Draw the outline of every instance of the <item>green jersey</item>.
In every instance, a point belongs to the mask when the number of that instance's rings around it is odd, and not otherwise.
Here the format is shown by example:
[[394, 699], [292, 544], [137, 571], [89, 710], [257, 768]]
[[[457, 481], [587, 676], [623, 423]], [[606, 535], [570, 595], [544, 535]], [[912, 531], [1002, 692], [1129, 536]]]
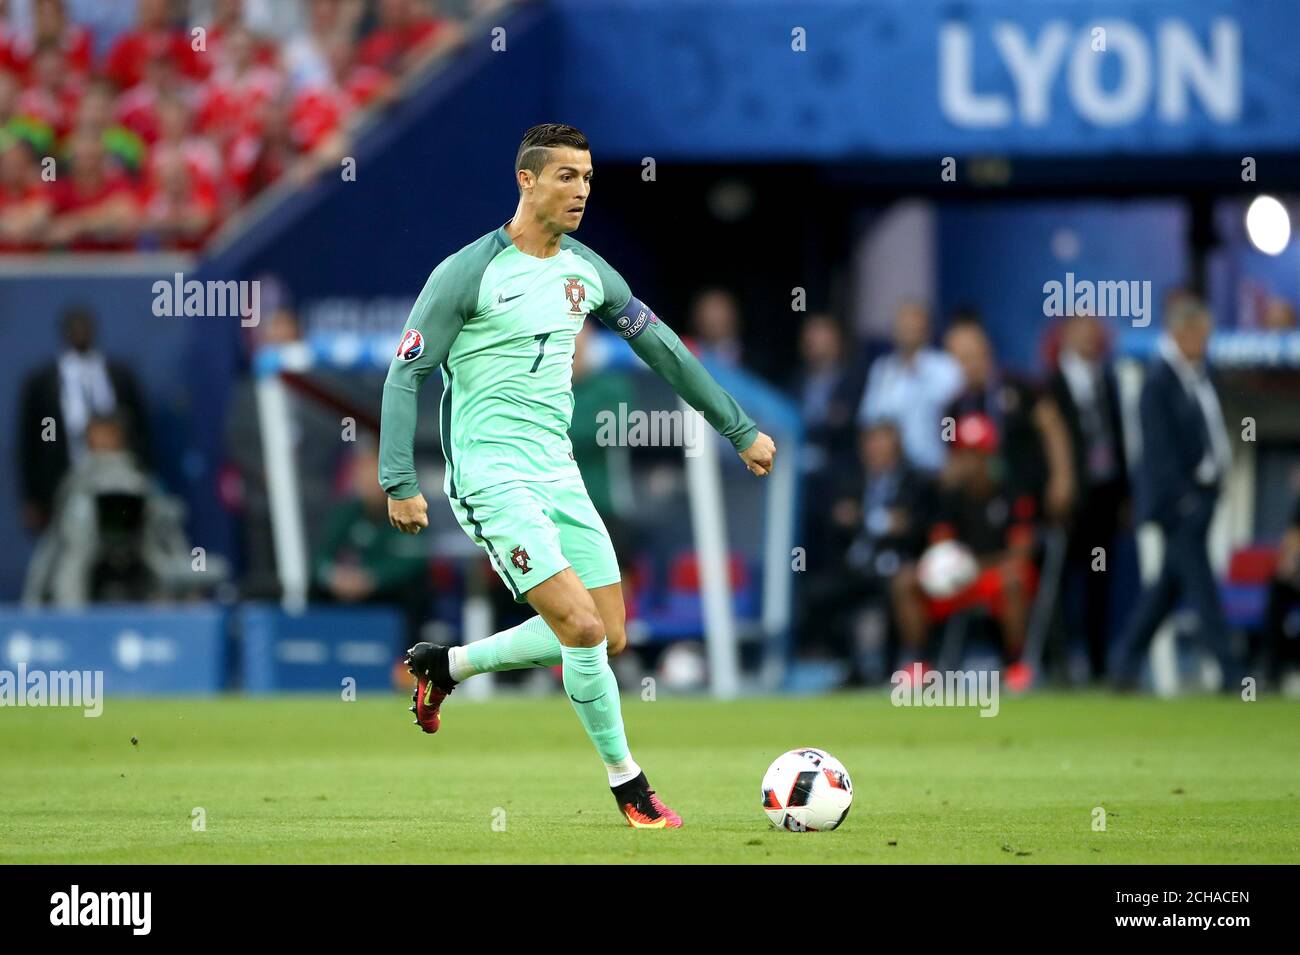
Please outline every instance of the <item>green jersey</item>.
[[589, 312], [631, 343], [634, 350], [738, 449], [746, 449], [758, 433], [754, 424], [663, 323], [632, 296], [623, 278], [591, 250], [565, 235], [557, 254], [542, 259], [520, 252], [502, 226], [443, 260], [430, 276], [411, 311], [383, 390], [379, 482], [391, 497], [402, 499], [420, 492], [412, 456], [418, 388], [435, 367], [442, 373], [441, 434], [446, 466], [444, 490], [453, 500], [505, 481], [552, 481], [579, 475], [568, 436], [574, 405], [571, 376], [575, 337]]

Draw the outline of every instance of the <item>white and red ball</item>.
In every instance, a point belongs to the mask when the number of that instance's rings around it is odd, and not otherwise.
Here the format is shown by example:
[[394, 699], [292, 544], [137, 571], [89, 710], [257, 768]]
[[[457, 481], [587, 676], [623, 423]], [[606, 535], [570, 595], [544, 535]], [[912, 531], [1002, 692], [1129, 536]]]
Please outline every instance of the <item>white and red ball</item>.
[[852, 802], [852, 782], [843, 764], [824, 750], [804, 747], [784, 753], [771, 764], [764, 776], [762, 784], [762, 805], [769, 819], [775, 827], [797, 832], [828, 831], [837, 828], [847, 815]]
[[921, 588], [931, 599], [946, 599], [954, 596], [969, 586], [979, 574], [978, 562], [968, 547], [954, 540], [943, 540], [932, 545], [924, 551], [918, 563], [917, 573]]

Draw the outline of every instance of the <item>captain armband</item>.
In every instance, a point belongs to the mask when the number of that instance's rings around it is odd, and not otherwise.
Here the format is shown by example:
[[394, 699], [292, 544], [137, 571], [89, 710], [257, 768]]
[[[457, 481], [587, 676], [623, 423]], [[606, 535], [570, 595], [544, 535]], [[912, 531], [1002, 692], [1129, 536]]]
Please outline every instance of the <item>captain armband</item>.
[[632, 296], [622, 310], [605, 320], [605, 324], [613, 331], [626, 340], [632, 340], [642, 333], [647, 327], [659, 321], [651, 309], [636, 298]]

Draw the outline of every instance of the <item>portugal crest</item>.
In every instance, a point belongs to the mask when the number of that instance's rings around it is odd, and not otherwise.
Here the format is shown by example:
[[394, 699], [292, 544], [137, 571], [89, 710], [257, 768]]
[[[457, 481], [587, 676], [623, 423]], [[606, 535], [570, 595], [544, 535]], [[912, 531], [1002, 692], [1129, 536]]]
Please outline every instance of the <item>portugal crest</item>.
[[526, 550], [521, 546], [516, 546], [511, 553], [511, 563], [524, 574], [530, 572], [531, 568], [529, 562], [530, 558]]
[[585, 300], [585, 288], [579, 278], [567, 278], [564, 289], [566, 298], [570, 304], [569, 313], [582, 315], [581, 303]]

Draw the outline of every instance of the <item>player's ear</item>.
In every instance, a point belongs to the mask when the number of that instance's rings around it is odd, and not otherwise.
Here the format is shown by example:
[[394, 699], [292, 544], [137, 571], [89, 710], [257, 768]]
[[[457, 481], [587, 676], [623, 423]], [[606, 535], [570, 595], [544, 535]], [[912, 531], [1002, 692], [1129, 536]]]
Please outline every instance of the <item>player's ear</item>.
[[535, 183], [535, 176], [529, 169], [521, 169], [516, 172], [517, 180], [517, 185], [522, 193], [528, 191]]

